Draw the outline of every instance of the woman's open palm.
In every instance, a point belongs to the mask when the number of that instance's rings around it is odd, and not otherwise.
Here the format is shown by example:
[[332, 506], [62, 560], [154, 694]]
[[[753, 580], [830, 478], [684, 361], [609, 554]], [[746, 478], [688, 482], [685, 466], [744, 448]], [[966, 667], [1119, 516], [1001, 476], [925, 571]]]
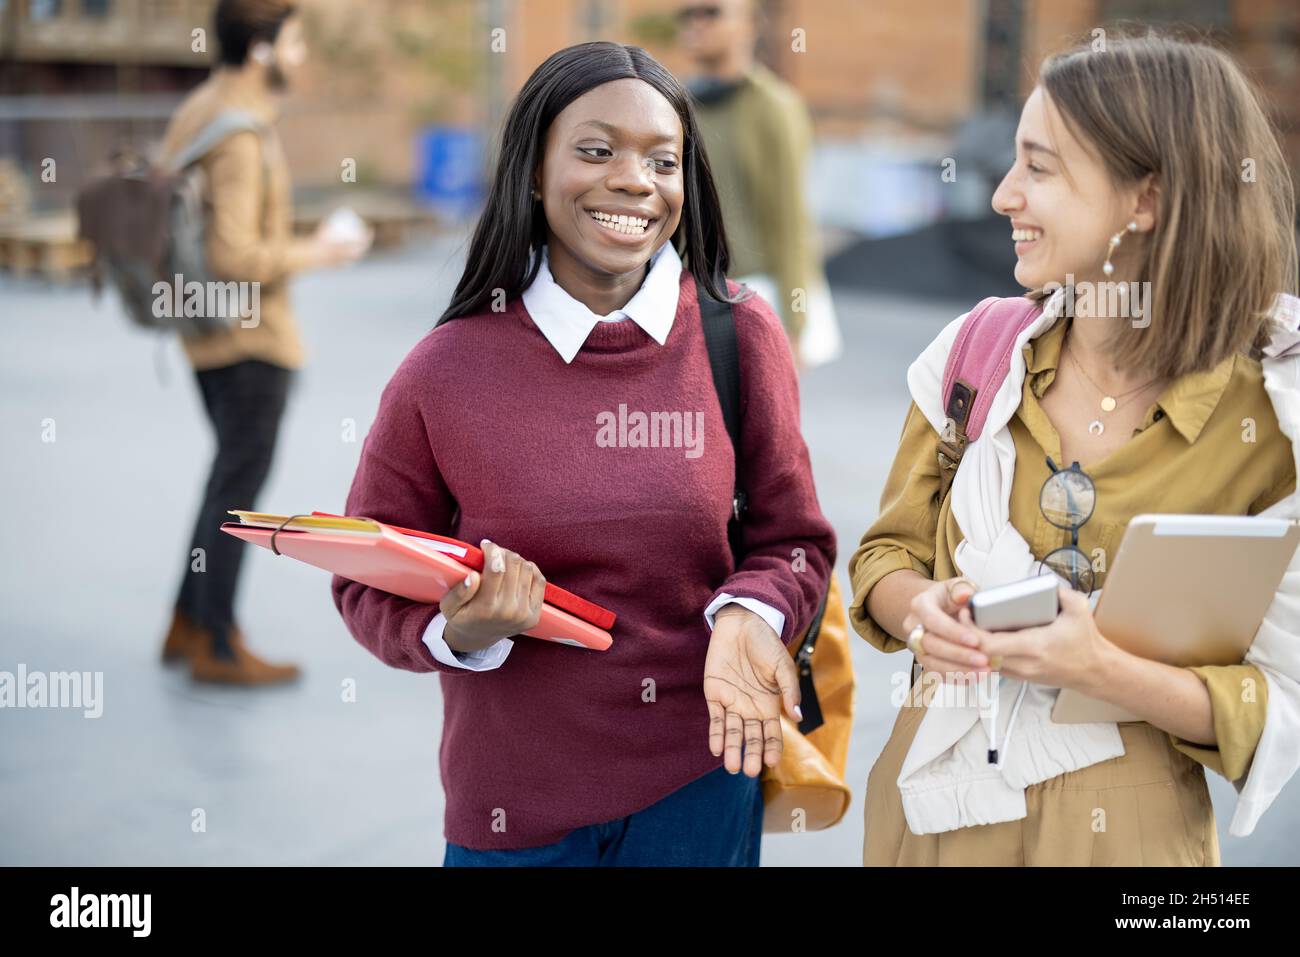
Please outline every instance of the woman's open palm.
[[710, 716], [709, 739], [711, 753], [724, 756], [724, 764], [732, 774], [740, 770], [752, 777], [761, 773], [763, 765], [777, 766], [783, 749], [780, 716], [783, 708], [796, 721], [799, 717], [798, 673], [788, 650], [770, 626], [761, 617], [734, 603], [718, 611], [706, 659], [703, 688]]

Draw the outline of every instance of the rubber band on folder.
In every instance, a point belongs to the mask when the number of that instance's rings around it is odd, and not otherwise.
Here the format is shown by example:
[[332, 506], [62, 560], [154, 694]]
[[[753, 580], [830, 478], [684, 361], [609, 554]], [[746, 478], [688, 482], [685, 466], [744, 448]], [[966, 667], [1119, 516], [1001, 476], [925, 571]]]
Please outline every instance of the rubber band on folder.
[[[272, 531], [270, 542], [270, 548], [276, 556], [282, 555], [276, 545], [276, 537], [283, 528], [290, 522], [296, 518], [301, 517], [315, 517], [317, 513], [300, 513], [289, 516]], [[376, 525], [380, 524], [377, 520], [364, 516], [352, 516], [355, 518], [375, 523]]]
[[270, 540], [270, 548], [277, 557], [282, 554], [278, 549], [276, 543], [276, 537], [285, 526], [294, 519], [300, 517], [311, 517], [311, 513], [301, 513], [287, 517], [272, 533]]

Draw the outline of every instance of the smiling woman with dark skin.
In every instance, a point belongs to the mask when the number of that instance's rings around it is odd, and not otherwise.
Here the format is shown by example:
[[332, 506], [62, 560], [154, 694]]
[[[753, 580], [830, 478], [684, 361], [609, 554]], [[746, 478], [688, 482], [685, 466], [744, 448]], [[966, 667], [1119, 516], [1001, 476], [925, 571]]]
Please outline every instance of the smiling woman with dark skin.
[[[447, 864], [610, 864], [757, 865], [763, 813], [758, 775], [782, 757], [781, 714], [799, 719], [798, 677], [787, 645], [809, 625], [829, 579], [835, 550], [833, 533], [817, 505], [807, 452], [799, 430], [797, 386], [786, 336], [770, 306], [725, 280], [729, 257], [718, 202], [688, 99], [675, 79], [640, 48], [593, 42], [555, 53], [524, 85], [507, 119], [486, 205], [469, 247], [465, 271], [437, 328], [412, 350], [385, 391], [347, 502], [347, 512], [481, 542], [486, 566], [434, 605], [420, 605], [336, 578], [335, 598], [353, 635], [389, 665], [441, 673], [446, 710], [441, 758], [446, 801]], [[617, 613], [610, 650], [597, 654], [518, 636], [538, 623], [545, 568], [553, 582]], [[699, 296], [732, 303], [742, 374], [737, 463], [716, 398], [700, 317]], [[681, 452], [681, 429], [607, 447], [595, 438], [599, 417], [627, 408], [700, 422], [698, 457]], [[751, 496], [740, 563], [730, 552], [726, 531], [737, 470]]]
[[[547, 223], [547, 239], [552, 274], [559, 285], [598, 315], [605, 315], [623, 307], [639, 289], [648, 271], [647, 258], [676, 232], [681, 219], [684, 195], [681, 167], [683, 128], [669, 102], [642, 80], [626, 79], [603, 84], [574, 101], [557, 117], [547, 135], [545, 154], [534, 183], [540, 191]], [[649, 226], [640, 231], [622, 232], [599, 223], [591, 212], [648, 218]]]

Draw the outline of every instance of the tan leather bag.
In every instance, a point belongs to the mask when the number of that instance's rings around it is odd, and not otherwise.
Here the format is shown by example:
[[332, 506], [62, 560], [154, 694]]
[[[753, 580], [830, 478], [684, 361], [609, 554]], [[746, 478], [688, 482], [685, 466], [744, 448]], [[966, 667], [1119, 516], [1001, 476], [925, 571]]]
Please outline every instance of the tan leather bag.
[[[850, 804], [851, 792], [844, 780], [848, 743], [852, 725], [854, 677], [851, 660], [847, 614], [833, 568], [825, 603], [806, 631], [789, 645], [800, 676], [805, 732], [782, 714], [783, 755], [776, 768], [764, 768], [761, 784], [765, 806], [764, 832], [781, 833], [829, 828], [840, 820]], [[734, 554], [741, 555], [742, 527], [747, 501], [740, 476], [739, 431], [740, 427], [739, 356], [731, 304], [717, 301], [696, 290], [709, 361], [724, 423], [736, 451], [737, 481], [728, 536]]]
[[764, 833], [823, 830], [839, 822], [849, 807], [851, 792], [845, 780], [848, 745], [853, 721], [853, 695], [855, 682], [851, 659], [847, 615], [837, 577], [833, 573], [820, 629], [808, 662], [803, 635], [790, 646], [802, 677], [811, 665], [811, 675], [824, 722], [805, 736], [787, 716], [782, 715], [783, 755], [776, 768], [763, 769]]

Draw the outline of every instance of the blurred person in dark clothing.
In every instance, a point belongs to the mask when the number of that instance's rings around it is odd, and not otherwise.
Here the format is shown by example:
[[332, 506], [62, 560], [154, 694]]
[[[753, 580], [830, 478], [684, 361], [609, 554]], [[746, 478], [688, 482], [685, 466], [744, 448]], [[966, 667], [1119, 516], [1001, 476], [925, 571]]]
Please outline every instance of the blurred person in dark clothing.
[[279, 100], [306, 54], [299, 16], [287, 0], [218, 0], [212, 24], [220, 50], [217, 68], [180, 104], [163, 138], [161, 159], [173, 158], [218, 117], [235, 112], [253, 118], [258, 128], [234, 130], [200, 159], [206, 182], [204, 241], [211, 273], [222, 280], [257, 284], [259, 308], [256, 319], [204, 337], [183, 339], [218, 444], [193, 533], [187, 565], [162, 653], [164, 661], [189, 660], [194, 679], [248, 685], [282, 682], [298, 677], [296, 665], [268, 663], [251, 653], [233, 616], [244, 543], [218, 530], [229, 508], [251, 508], [269, 472], [279, 427], [296, 369], [303, 363], [303, 350], [289, 301], [288, 278], [304, 269], [346, 264], [364, 253], [368, 242], [332, 240], [323, 230], [308, 238], [294, 238], [291, 227], [291, 186], [288, 168], [272, 125], [279, 112]]
[[840, 339], [822, 263], [820, 244], [805, 195], [805, 179], [813, 140], [810, 114], [797, 92], [754, 58], [758, 22], [754, 0], [714, 0], [678, 8], [679, 42], [700, 73], [688, 82], [720, 195], [733, 258], [733, 275], [770, 301], [780, 315], [801, 368], [830, 361], [840, 353]]

